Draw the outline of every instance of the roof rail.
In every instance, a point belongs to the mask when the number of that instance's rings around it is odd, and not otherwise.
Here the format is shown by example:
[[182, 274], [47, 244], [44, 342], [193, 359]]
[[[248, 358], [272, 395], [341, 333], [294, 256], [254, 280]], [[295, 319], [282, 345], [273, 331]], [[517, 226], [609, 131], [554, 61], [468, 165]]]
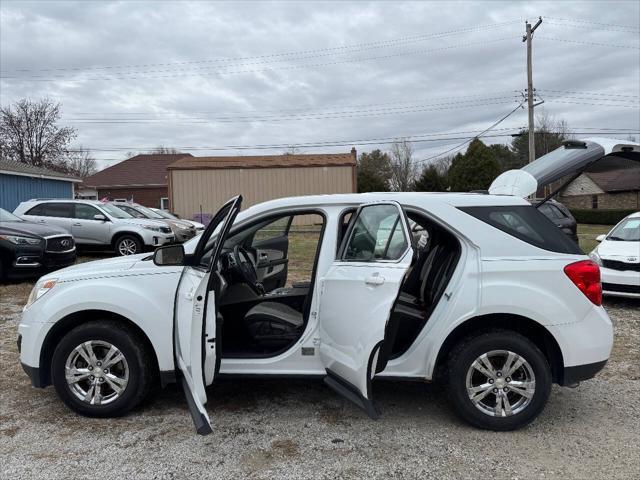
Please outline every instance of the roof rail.
[[64, 198], [33, 198], [26, 201], [40, 201], [57, 200], [72, 200], [74, 199]]

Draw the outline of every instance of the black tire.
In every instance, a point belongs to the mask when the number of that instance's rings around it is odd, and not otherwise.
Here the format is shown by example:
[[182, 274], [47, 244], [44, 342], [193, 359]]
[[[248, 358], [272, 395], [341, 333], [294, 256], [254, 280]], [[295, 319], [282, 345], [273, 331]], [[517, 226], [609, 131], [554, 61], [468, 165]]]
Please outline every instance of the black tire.
[[[143, 253], [143, 246], [141, 240], [137, 236], [130, 234], [125, 234], [117, 237], [114, 243], [114, 249], [116, 254], [122, 256], [132, 255], [134, 254]], [[130, 250], [124, 248], [123, 249], [124, 245], [130, 245], [136, 250], [129, 253], [123, 253], [123, 250]]]
[[[534, 420], [544, 409], [550, 393], [552, 380], [550, 367], [545, 356], [534, 343], [517, 332], [499, 329], [495, 329], [476, 334], [466, 338], [456, 345], [449, 356], [447, 368], [448, 392], [457, 414], [470, 424], [478, 428], [497, 431], [508, 431], [522, 428]], [[467, 374], [473, 362], [483, 354], [498, 350], [503, 350], [513, 352], [526, 360], [535, 377], [535, 389], [529, 403], [520, 411], [508, 416], [492, 416], [478, 408], [470, 398], [467, 389]], [[497, 395], [492, 387], [484, 402], [488, 403], [497, 400]], [[516, 394], [516, 398], [523, 398]], [[500, 369], [497, 363], [496, 370]], [[514, 395], [513, 390], [510, 395]]]
[[[155, 368], [151, 353], [144, 347], [145, 343], [135, 331], [120, 322], [109, 320], [98, 320], [83, 324], [73, 329], [62, 338], [56, 347], [52, 358], [51, 371], [52, 382], [59, 396], [68, 407], [81, 415], [93, 417], [112, 417], [124, 415], [141, 403], [147, 395], [153, 383]], [[109, 403], [101, 405], [91, 405], [78, 398], [66, 381], [65, 374], [65, 368], [67, 360], [77, 346], [88, 341], [105, 342], [114, 346], [122, 353], [128, 366], [128, 381], [119, 397]], [[109, 388], [105, 383], [104, 386], [108, 392]]]

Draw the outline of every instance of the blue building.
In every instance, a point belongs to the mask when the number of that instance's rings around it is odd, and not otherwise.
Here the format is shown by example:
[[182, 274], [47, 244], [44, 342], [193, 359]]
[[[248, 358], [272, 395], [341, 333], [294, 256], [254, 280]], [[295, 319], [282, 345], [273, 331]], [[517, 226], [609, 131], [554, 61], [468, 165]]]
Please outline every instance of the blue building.
[[20, 202], [34, 198], [61, 198], [70, 199], [74, 198], [74, 183], [80, 183], [81, 179], [70, 177], [69, 175], [47, 169], [7, 160], [0, 159], [0, 207], [10, 212], [14, 210]]

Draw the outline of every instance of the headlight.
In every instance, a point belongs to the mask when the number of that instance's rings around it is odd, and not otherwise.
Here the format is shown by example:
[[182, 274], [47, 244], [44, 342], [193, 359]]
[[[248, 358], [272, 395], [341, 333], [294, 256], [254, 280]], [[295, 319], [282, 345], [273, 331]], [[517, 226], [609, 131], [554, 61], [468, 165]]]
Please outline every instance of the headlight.
[[593, 250], [593, 251], [589, 253], [589, 257], [596, 263], [600, 266], [603, 266], [602, 261], [596, 249]]
[[43, 240], [35, 238], [29, 237], [20, 236], [6, 235], [0, 235], [0, 239], [6, 240], [17, 245], [39, 245]]
[[161, 232], [161, 228], [157, 226], [144, 225], [143, 228], [149, 230], [157, 232]]
[[30, 306], [37, 300], [53, 288], [57, 284], [57, 279], [44, 279], [38, 281], [33, 288], [24, 307], [25, 310]]

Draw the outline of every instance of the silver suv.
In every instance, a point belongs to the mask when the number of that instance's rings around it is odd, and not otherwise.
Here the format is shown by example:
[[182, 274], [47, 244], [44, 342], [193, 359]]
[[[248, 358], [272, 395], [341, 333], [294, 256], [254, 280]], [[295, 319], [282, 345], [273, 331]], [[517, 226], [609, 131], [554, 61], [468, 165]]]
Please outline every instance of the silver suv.
[[170, 227], [163, 222], [152, 220], [135, 218], [122, 210], [112, 205], [92, 200], [67, 200], [33, 199], [21, 203], [14, 211], [15, 215], [37, 223], [60, 226], [69, 232], [74, 236], [76, 244], [87, 246], [113, 248], [118, 255], [130, 255], [142, 252], [147, 247], [154, 247], [174, 242], [175, 238]]

